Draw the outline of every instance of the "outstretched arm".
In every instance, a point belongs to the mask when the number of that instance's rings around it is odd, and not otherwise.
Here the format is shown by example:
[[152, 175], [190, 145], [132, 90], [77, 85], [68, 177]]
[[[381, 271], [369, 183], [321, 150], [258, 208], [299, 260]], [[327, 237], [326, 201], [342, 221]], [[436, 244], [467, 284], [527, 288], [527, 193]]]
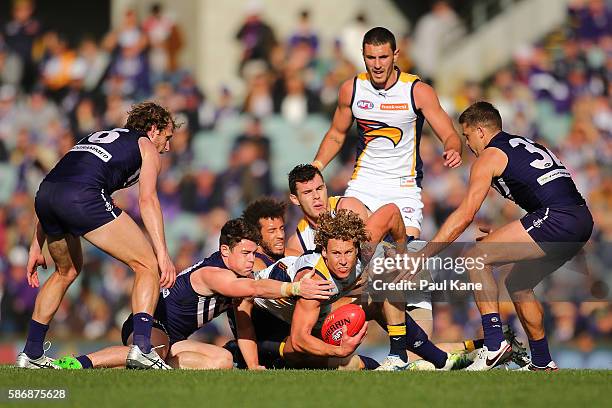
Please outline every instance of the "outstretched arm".
[[461, 153], [462, 155], [462, 143], [460, 138], [454, 127], [450, 118], [440, 105], [438, 98], [433, 88], [427, 84], [422, 82], [417, 82], [414, 86], [413, 92], [416, 106], [423, 114], [433, 129], [436, 135], [443, 144], [444, 148], [443, 156], [445, 161], [444, 165], [448, 167], [455, 168], [462, 164]]
[[234, 273], [227, 269], [212, 267], [204, 267], [198, 274], [205, 286], [204, 288], [198, 288], [198, 282], [192, 281], [194, 288], [199, 293], [205, 293], [211, 291], [232, 298], [258, 297], [263, 298], [278, 298], [296, 296], [300, 296], [312, 299], [328, 299], [330, 295], [330, 291], [333, 287], [333, 282], [314, 280], [308, 277], [298, 282], [283, 282], [271, 279], [263, 279], [257, 280], [246, 278], [239, 278]]
[[161, 273], [160, 281], [160, 285], [165, 288], [169, 288], [174, 284], [176, 277], [176, 271], [168, 252], [165, 240], [163, 220], [163, 216], [157, 194], [156, 185], [158, 176], [161, 169], [161, 161], [158, 152], [149, 140], [141, 137], [138, 141], [142, 158], [142, 164], [139, 179], [139, 205], [142, 218], [146, 228], [151, 238]]
[[353, 118], [350, 104], [352, 98], [354, 82], [352, 78], [343, 83], [339, 91], [338, 104], [330, 128], [325, 135], [320, 145], [315, 158], [312, 164], [322, 170], [326, 167], [329, 163], [339, 152], [345, 140], [347, 132], [352, 124]]
[[424, 249], [425, 256], [433, 256], [442, 250], [452, 242], [458, 238], [461, 233], [470, 225], [485, 199], [491, 185], [493, 178], [501, 174], [507, 163], [507, 157], [501, 150], [494, 148], [484, 149], [483, 152], [473, 165], [471, 170], [468, 188], [468, 192], [459, 206], [447, 219], [443, 224], [438, 232], [431, 241]]

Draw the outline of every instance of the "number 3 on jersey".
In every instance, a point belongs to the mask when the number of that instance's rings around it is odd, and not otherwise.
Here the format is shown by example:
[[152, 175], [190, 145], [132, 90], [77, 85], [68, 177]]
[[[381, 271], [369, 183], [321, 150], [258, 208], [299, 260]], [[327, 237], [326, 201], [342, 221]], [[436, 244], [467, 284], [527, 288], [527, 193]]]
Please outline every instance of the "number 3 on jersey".
[[514, 148], [520, 145], [524, 147], [528, 152], [540, 155], [542, 159], [533, 160], [530, 164], [533, 167], [540, 170], [551, 168], [555, 164], [559, 167], [564, 168], [564, 166], [558, 158], [547, 148], [542, 146], [542, 148], [536, 146], [534, 142], [528, 139], [524, 138], [514, 138], [509, 141], [509, 144]]
[[92, 143], [103, 144], [111, 143], [121, 136], [119, 132], [129, 132], [129, 129], [119, 128], [113, 128], [115, 129], [96, 132], [89, 136], [88, 141]]

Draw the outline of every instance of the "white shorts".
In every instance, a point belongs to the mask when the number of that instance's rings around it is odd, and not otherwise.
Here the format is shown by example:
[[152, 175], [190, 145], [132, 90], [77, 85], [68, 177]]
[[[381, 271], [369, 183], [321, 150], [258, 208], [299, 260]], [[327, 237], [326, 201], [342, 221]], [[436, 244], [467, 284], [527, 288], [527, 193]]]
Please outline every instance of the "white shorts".
[[346, 196], [353, 197], [359, 199], [370, 211], [374, 212], [385, 204], [393, 203], [397, 205], [402, 215], [405, 226], [417, 228], [420, 232], [423, 218], [422, 212], [423, 204], [421, 198], [421, 188], [417, 187], [397, 187], [365, 183], [359, 182], [351, 181], [344, 194]]

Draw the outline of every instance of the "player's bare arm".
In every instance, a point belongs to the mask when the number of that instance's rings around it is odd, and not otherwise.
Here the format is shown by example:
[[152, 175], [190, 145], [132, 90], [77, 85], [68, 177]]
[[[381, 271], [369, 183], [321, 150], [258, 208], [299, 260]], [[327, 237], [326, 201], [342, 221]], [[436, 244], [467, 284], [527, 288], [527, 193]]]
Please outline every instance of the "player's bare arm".
[[[493, 178], [501, 175], [507, 164], [507, 157], [501, 150], [494, 148], [487, 148], [472, 165], [467, 194], [457, 209], [448, 217], [432, 240], [422, 250], [413, 256], [432, 257], [439, 253], [451, 243], [459, 237], [472, 222], [475, 216], [485, 199], [490, 188], [491, 184]], [[415, 271], [409, 271], [398, 276], [395, 281], [408, 277], [408, 272], [412, 272], [411, 277], [416, 276]]]
[[295, 351], [312, 355], [326, 357], [346, 357], [353, 353], [362, 341], [365, 336], [367, 329], [367, 322], [355, 336], [348, 336], [345, 326], [341, 346], [336, 346], [328, 344], [312, 335], [313, 328], [317, 321], [320, 311], [320, 302], [316, 300], [299, 299], [295, 307], [292, 320], [290, 337], [292, 346]]
[[444, 148], [444, 165], [448, 167], [455, 168], [462, 164], [461, 153], [462, 155], [462, 143], [460, 138], [454, 127], [450, 118], [442, 108], [434, 89], [427, 84], [420, 81], [414, 85], [414, 97], [416, 106], [423, 114], [433, 129], [436, 135], [443, 144]]
[[243, 357], [249, 369], [256, 370], [266, 369], [259, 364], [255, 330], [251, 319], [253, 306], [253, 300], [248, 298], [246, 299], [242, 299], [239, 303], [234, 305], [234, 312], [236, 320], [237, 332], [237, 342]]
[[32, 287], [39, 287], [40, 284], [37, 272], [38, 266], [42, 266], [45, 269], [47, 269], [46, 261], [42, 253], [42, 249], [46, 240], [46, 235], [39, 221], [37, 219], [34, 235], [30, 246], [27, 267], [26, 269], [27, 273], [27, 278], [28, 284]]
[[154, 145], [150, 140], [144, 138], [140, 138], [138, 143], [141, 151], [142, 163], [139, 180], [139, 206], [142, 218], [146, 228], [151, 238], [160, 269], [160, 285], [165, 288], [171, 287], [174, 283], [176, 279], [176, 271], [173, 263], [169, 256], [165, 240], [164, 231], [163, 218], [156, 187], [157, 182], [157, 178], [161, 169], [161, 160], [159, 154]]
[[312, 164], [321, 170], [324, 169], [339, 152], [345, 140], [348, 131], [352, 123], [353, 119], [351, 108], [351, 102], [353, 90], [353, 78], [344, 82], [341, 86], [339, 91], [338, 104], [330, 128], [325, 135], [322, 141]]
[[317, 281], [308, 277], [298, 282], [289, 283], [268, 279], [257, 280], [239, 277], [231, 271], [226, 269], [214, 267], [206, 267], [196, 276], [192, 275], [191, 280], [192, 284], [197, 292], [203, 295], [214, 293], [220, 294], [232, 298], [256, 297], [265, 298], [278, 298], [294, 296], [300, 296], [312, 299], [325, 299], [329, 298], [329, 291], [333, 286], [332, 282]]

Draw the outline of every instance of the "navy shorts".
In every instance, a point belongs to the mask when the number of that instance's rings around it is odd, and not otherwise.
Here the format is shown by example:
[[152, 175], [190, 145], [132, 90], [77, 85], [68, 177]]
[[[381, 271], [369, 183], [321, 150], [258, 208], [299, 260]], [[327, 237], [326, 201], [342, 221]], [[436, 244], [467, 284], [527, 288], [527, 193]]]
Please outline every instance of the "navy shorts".
[[569, 260], [583, 247], [590, 237], [593, 229], [593, 218], [586, 204], [573, 206], [552, 208], [543, 208], [527, 214], [520, 220], [522, 225], [532, 238], [548, 256], [561, 259]]
[[123, 212], [119, 208], [114, 206], [112, 200], [104, 190], [87, 185], [69, 182], [57, 182], [43, 181], [40, 186], [35, 199], [35, 210], [43, 229], [47, 235], [54, 236], [69, 234], [76, 236], [81, 236], [117, 218]]

